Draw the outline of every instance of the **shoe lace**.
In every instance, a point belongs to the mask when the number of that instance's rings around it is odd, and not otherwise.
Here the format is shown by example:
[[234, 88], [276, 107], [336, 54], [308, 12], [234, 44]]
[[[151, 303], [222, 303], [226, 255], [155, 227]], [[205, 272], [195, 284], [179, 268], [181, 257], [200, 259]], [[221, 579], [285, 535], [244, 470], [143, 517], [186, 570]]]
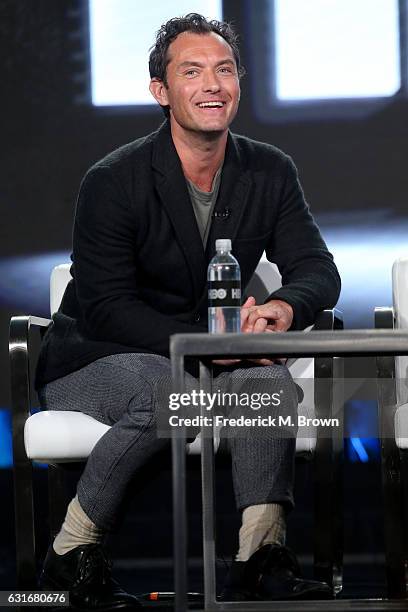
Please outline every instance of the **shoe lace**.
[[80, 582], [87, 585], [92, 584], [104, 585], [110, 583], [111, 575], [112, 563], [109, 559], [104, 549], [100, 545], [87, 548], [83, 553], [79, 568], [78, 577]]

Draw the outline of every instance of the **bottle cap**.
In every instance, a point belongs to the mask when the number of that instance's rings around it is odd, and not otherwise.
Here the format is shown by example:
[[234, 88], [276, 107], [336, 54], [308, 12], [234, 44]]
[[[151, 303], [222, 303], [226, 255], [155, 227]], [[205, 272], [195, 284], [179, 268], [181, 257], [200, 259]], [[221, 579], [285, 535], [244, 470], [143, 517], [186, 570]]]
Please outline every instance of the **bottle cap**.
[[216, 248], [216, 251], [230, 251], [231, 249], [231, 240], [229, 239], [217, 239], [215, 244]]

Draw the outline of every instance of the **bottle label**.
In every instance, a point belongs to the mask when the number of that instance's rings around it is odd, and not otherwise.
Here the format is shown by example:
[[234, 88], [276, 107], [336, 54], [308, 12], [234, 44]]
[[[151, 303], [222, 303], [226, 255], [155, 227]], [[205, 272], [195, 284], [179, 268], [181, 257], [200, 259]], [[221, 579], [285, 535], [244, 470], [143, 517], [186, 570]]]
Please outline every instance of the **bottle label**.
[[208, 299], [209, 307], [241, 307], [241, 297], [240, 280], [231, 280], [229, 281], [210, 281], [208, 284]]

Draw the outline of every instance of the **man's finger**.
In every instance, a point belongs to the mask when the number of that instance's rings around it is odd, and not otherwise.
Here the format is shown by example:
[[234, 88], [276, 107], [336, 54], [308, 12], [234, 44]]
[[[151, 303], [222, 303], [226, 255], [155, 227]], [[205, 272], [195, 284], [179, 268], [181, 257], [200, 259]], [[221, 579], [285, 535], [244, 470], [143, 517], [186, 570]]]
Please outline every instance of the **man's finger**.
[[247, 361], [255, 363], [256, 365], [265, 366], [275, 365], [275, 361], [274, 360], [270, 360], [266, 358], [249, 358]]
[[247, 321], [249, 314], [249, 309], [245, 308], [242, 308], [241, 311], [240, 316], [241, 314], [241, 331], [244, 331], [243, 328], [245, 324]]
[[273, 322], [272, 323], [269, 319], [267, 327], [265, 331], [270, 332], [277, 333], [287, 331], [287, 330], [289, 326], [289, 322], [284, 319], [280, 319]]
[[242, 308], [247, 308], [255, 306], [256, 302], [255, 298], [253, 296], [249, 296], [241, 307]]
[[212, 362], [213, 363], [217, 365], [227, 366], [235, 364], [240, 362], [242, 360], [240, 359], [213, 359]]
[[241, 326], [241, 331], [244, 333], [262, 333], [266, 331], [266, 326], [267, 328], [268, 323], [267, 319], [259, 318], [256, 322], [254, 326], [249, 326], [247, 322], [247, 317], [245, 317], [244, 320], [241, 320], [242, 325]]
[[256, 308], [252, 308], [250, 313], [248, 322], [254, 326], [256, 320], [260, 317], [266, 318], [268, 319], [277, 320], [283, 317], [285, 313], [282, 308], [267, 305], [263, 305]]
[[259, 318], [255, 323], [253, 329], [253, 333], [263, 333], [266, 329], [268, 322], [266, 318]]
[[254, 306], [256, 304], [256, 300], [253, 296], [249, 296], [242, 306], [241, 307], [240, 316], [241, 314], [241, 331], [244, 332], [244, 326], [246, 322], [250, 312], [250, 308]]

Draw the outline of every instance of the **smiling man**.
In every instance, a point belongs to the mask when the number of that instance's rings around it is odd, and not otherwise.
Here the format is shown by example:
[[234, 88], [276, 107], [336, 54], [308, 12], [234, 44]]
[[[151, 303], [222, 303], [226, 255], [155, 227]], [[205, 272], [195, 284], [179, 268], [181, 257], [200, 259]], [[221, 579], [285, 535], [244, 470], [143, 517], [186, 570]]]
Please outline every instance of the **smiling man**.
[[[51, 410], [77, 409], [111, 426], [92, 451], [62, 526], [48, 552], [41, 576], [42, 588], [70, 590], [73, 609], [90, 610], [134, 609], [140, 605], [135, 597], [124, 592], [111, 577], [102, 539], [114, 526], [133, 477], [170, 441], [157, 436], [157, 402], [164, 388], [170, 388], [169, 336], [181, 332], [191, 333], [207, 331], [206, 271], [218, 237], [232, 239], [234, 253], [240, 262], [243, 288], [248, 284], [263, 252], [281, 270], [283, 286], [259, 306], [250, 295], [240, 309], [243, 333], [261, 333], [301, 329], [312, 323], [317, 312], [336, 303], [340, 286], [337, 270], [306, 204], [292, 160], [275, 147], [232, 134], [228, 129], [239, 108], [241, 67], [236, 37], [229, 25], [193, 14], [171, 20], [160, 28], [149, 61], [152, 94], [162, 108], [167, 119], [158, 130], [111, 153], [88, 171], [81, 185], [74, 224], [72, 277], [43, 345], [36, 378], [42, 407]], [[233, 468], [233, 481], [237, 507], [242, 516], [238, 550], [221, 597], [225, 600], [322, 598], [332, 596], [328, 584], [302, 579], [295, 556], [285, 545], [286, 515], [293, 508], [294, 437], [233, 436], [228, 442]], [[219, 362], [215, 387], [225, 390], [230, 383], [257, 380], [257, 392], [271, 392], [271, 385], [281, 390], [284, 414], [295, 416], [297, 408], [296, 388], [286, 367], [266, 359], [244, 362], [233, 359]], [[194, 388], [193, 370], [186, 377]]]
[[171, 109], [173, 137], [181, 138], [186, 135], [186, 130], [193, 133], [206, 133], [225, 146], [228, 127], [234, 118], [238, 109], [240, 95], [239, 76], [232, 50], [228, 43], [216, 33], [211, 32], [206, 35], [183, 32], [174, 40], [169, 49], [166, 70], [163, 80], [158, 77], [152, 77], [150, 89], [157, 101], [163, 106]]

